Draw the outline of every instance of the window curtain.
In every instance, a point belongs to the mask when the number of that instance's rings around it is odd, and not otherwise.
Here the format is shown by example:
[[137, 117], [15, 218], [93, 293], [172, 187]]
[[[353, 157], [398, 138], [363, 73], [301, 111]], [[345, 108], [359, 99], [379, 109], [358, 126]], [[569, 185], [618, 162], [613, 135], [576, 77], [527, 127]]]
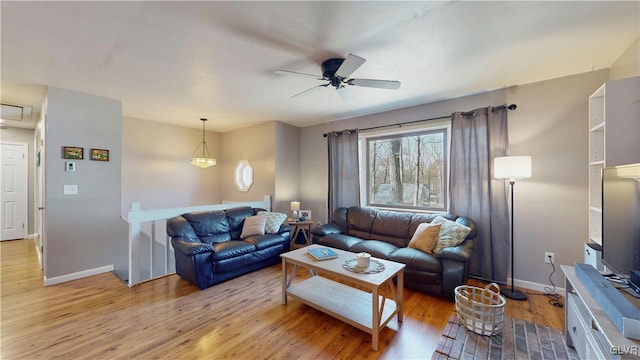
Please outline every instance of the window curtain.
[[506, 155], [508, 144], [507, 110], [488, 107], [464, 113], [456, 112], [452, 114], [452, 128], [450, 174], [450, 212], [459, 216], [467, 216], [476, 222], [478, 234], [475, 243], [475, 253], [470, 263], [469, 274], [475, 276], [504, 283], [507, 279], [510, 258], [509, 223], [507, 199], [504, 182], [493, 178], [493, 158]]
[[328, 219], [330, 219], [335, 209], [342, 207], [356, 206], [360, 204], [359, 171], [358, 148], [358, 131], [356, 129], [327, 133], [328, 145], [328, 164], [329, 168], [328, 175], [329, 192], [328, 197]]

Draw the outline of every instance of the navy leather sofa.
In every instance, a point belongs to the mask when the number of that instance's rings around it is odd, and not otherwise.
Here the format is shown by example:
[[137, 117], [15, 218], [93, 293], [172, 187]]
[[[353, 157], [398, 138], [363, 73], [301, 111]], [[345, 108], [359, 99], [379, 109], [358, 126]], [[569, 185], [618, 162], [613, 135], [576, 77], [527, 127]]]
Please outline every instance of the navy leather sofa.
[[290, 227], [284, 223], [276, 234], [253, 235], [240, 239], [245, 218], [256, 215], [260, 211], [265, 210], [248, 207], [239, 207], [225, 210], [196, 212], [188, 213], [167, 220], [167, 232], [175, 251], [176, 273], [182, 278], [202, 289], [252, 271], [280, 262], [280, 254], [289, 250], [290, 244]]

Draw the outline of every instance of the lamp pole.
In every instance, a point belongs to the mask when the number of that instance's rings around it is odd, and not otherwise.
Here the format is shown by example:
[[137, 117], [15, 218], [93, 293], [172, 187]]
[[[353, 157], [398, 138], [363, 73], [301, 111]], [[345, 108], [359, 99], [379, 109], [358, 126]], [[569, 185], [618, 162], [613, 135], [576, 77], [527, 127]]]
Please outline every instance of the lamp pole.
[[514, 195], [514, 191], [515, 179], [510, 179], [511, 211], [511, 222], [510, 220], [511, 230], [510, 234], [511, 238], [511, 289], [501, 289], [501, 293], [506, 297], [515, 300], [526, 300], [528, 296], [521, 291], [516, 289], [515, 290], [514, 281], [514, 258]]

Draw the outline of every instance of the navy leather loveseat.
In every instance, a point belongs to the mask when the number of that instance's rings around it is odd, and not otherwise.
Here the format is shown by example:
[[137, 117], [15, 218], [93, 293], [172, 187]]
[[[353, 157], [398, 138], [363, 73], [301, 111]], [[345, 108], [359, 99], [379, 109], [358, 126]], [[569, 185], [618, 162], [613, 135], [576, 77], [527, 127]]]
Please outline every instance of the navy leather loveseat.
[[248, 236], [244, 239], [240, 238], [245, 219], [265, 210], [248, 207], [240, 207], [225, 210], [196, 212], [188, 213], [167, 220], [167, 233], [171, 239], [171, 243], [175, 251], [176, 273], [182, 278], [202, 289], [252, 271], [280, 262], [280, 254], [289, 250], [290, 246], [290, 227], [285, 224], [281, 225], [277, 233]]

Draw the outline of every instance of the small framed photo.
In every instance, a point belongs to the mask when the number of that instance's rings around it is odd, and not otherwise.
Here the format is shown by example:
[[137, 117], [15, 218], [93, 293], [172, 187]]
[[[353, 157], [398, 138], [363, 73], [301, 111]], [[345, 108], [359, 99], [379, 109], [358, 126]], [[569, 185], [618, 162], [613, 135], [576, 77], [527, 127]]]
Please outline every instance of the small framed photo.
[[62, 149], [62, 155], [64, 159], [71, 159], [80, 160], [84, 158], [83, 153], [83, 149], [82, 147], [78, 147], [64, 146]]
[[91, 149], [91, 160], [102, 161], [109, 161], [109, 150], [105, 149]]
[[300, 217], [304, 217], [307, 221], [311, 219], [311, 211], [309, 210], [300, 210], [299, 215]]

